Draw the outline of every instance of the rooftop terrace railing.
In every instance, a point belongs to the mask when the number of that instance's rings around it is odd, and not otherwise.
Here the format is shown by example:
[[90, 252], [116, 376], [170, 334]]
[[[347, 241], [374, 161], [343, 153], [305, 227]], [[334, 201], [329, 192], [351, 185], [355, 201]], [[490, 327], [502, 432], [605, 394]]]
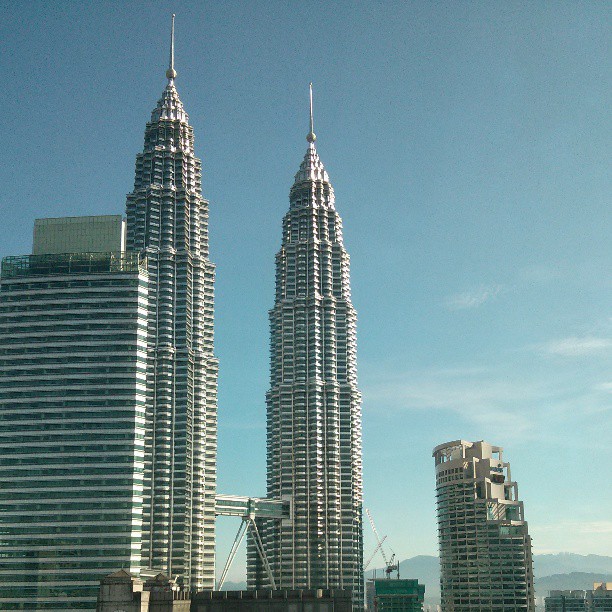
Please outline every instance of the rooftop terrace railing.
[[68, 274], [127, 273], [146, 272], [147, 264], [145, 255], [138, 252], [130, 251], [118, 252], [80, 253], [46, 254], [36, 255], [8, 256], [2, 259], [0, 278], [5, 279], [32, 276], [63, 275]]

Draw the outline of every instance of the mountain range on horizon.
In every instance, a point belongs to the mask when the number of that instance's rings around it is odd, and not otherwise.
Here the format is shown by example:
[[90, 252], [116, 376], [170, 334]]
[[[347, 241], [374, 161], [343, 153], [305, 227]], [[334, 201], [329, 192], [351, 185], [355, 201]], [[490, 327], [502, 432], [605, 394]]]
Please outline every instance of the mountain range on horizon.
[[[556, 589], [563, 590], [592, 588], [594, 581], [612, 581], [612, 556], [590, 555], [582, 555], [574, 553], [548, 554], [534, 555], [534, 566], [536, 598], [541, 598], [547, 596], [549, 590]], [[440, 597], [440, 579], [439, 560], [438, 556], [419, 555], [400, 562], [400, 578], [418, 578], [421, 583], [425, 584], [426, 603], [439, 603]], [[371, 578], [375, 571], [377, 577], [384, 577], [384, 568], [366, 572], [366, 579]]]
[[[592, 588], [593, 582], [606, 581], [612, 581], [612, 556], [595, 555], [591, 554], [586, 555], [563, 553], [534, 555], [534, 568], [536, 597], [539, 599], [546, 596], [549, 590], [584, 589]], [[440, 598], [439, 573], [439, 557], [431, 555], [417, 555], [417, 556], [400, 561], [400, 578], [416, 578], [426, 587], [425, 594], [425, 603], [434, 604], [439, 603]], [[226, 581], [222, 590], [241, 590], [246, 588], [246, 583], [242, 581], [236, 582]], [[375, 577], [384, 578], [384, 568], [377, 568], [364, 573], [366, 580]]]

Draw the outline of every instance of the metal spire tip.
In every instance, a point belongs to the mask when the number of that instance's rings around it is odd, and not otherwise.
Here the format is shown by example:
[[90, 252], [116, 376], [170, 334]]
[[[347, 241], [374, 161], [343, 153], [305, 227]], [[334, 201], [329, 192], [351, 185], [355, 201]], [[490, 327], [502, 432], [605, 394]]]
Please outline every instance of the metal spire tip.
[[177, 77], [177, 73], [174, 67], [174, 30], [175, 14], [172, 14], [171, 39], [170, 48], [169, 68], [166, 72], [166, 76], [169, 80], [173, 80]]
[[310, 101], [310, 130], [306, 138], [309, 143], [313, 144], [316, 140], [316, 136], [314, 132], [313, 119], [313, 100], [312, 85], [312, 81], [309, 85]]

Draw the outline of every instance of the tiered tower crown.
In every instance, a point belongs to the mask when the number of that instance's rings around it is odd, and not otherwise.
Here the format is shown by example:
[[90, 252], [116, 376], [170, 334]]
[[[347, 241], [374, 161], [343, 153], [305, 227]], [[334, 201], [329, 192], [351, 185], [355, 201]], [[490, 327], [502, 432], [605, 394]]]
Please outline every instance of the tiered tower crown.
[[298, 171], [295, 176], [294, 186], [307, 181], [321, 181], [326, 183], [330, 182], [329, 176], [319, 156], [313, 143], [311, 143], [306, 153]]
[[172, 21], [169, 67], [166, 72], [168, 83], [152, 114], [151, 122], [156, 122], [162, 120], [178, 120], [182, 122], [188, 123], [189, 119], [187, 114], [184, 109], [175, 86], [174, 81], [177, 77], [177, 73], [174, 67], [174, 24], [175, 16], [173, 13]]
[[315, 147], [316, 135], [314, 132], [312, 84], [311, 82], [309, 87], [310, 93], [310, 130], [306, 137], [309, 144], [308, 149], [298, 171], [295, 176], [294, 186], [305, 181], [321, 181], [329, 183], [329, 177], [320, 159]]

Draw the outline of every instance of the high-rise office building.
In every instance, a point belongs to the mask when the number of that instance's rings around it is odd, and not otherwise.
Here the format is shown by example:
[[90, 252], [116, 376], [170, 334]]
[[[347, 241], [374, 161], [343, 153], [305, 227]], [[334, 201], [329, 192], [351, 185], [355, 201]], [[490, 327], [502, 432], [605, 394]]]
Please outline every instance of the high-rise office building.
[[[122, 234], [120, 230], [104, 242], [114, 251], [42, 254], [4, 258], [0, 276], [0, 516], [0, 610], [94, 610], [100, 577], [121, 566], [138, 575], [141, 559], [141, 547], [147, 347], [147, 275], [144, 255], [120, 251]], [[52, 222], [62, 239], [44, 238], [51, 252], [72, 239], [69, 232], [80, 224], [56, 219]]]
[[442, 608], [444, 612], [535, 611], [531, 547], [531, 541], [524, 516], [523, 502], [519, 500], [517, 483], [511, 480], [510, 463], [503, 461], [503, 449], [482, 441], [472, 442], [458, 440], [437, 446], [432, 453], [435, 460], [438, 529], [441, 572], [441, 588]]
[[208, 239], [208, 202], [202, 197], [201, 162], [194, 154], [194, 133], [175, 86], [174, 53], [174, 26], [173, 22], [169, 68], [166, 73], [168, 82], [145, 130], [143, 153], [137, 154], [134, 189], [127, 197], [127, 248], [147, 255], [149, 279], [146, 454], [144, 481], [143, 542], [142, 566], [161, 571], [171, 576], [181, 575], [190, 588], [212, 588], [214, 584], [214, 535], [216, 476], [217, 359], [213, 356], [213, 291], [215, 268], [209, 258]]
[[[270, 314], [271, 332], [271, 385], [267, 397], [267, 496], [273, 498], [293, 497], [293, 521], [260, 521], [260, 533], [277, 589], [339, 588], [352, 591], [356, 607], [363, 607], [362, 529], [361, 395], [357, 387], [356, 360], [356, 313], [351, 301], [348, 255], [343, 242], [341, 219], [335, 208], [333, 187], [315, 148], [315, 136], [312, 126], [312, 93], [311, 89], [311, 127], [307, 138], [309, 145], [290, 191], [290, 205], [282, 225], [282, 245], [276, 257], [276, 298]], [[265, 568], [254, 547], [250, 545], [248, 555], [248, 588], [259, 588], [271, 586]]]

